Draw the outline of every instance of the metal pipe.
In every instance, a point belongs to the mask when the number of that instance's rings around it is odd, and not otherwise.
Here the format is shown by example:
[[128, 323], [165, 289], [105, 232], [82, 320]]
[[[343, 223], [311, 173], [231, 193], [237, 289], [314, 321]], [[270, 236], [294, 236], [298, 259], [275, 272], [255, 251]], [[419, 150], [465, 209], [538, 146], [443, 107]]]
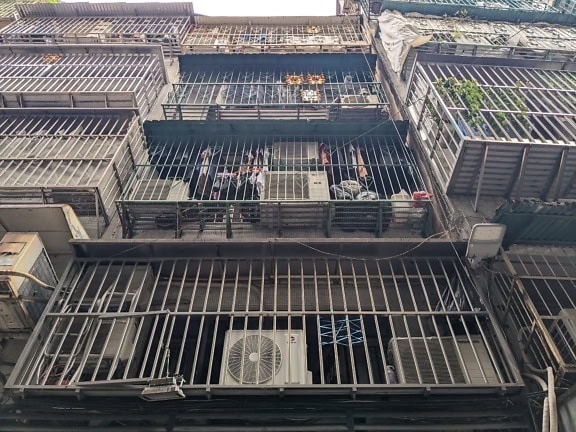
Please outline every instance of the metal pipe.
[[13, 276], [26, 278], [46, 289], [53, 291], [56, 288], [40, 280], [33, 275], [28, 273], [14, 270], [0, 270], [0, 276]]
[[549, 401], [548, 397], [545, 397], [543, 404], [542, 425], [542, 432], [549, 432], [550, 430], [550, 418], [549, 414], [550, 412], [549, 405]]
[[[550, 432], [550, 411], [549, 400], [548, 396], [546, 396], [543, 403], [542, 426], [542, 432]], [[539, 384], [544, 392], [548, 392], [549, 388], [547, 382], [538, 376], [533, 374], [523, 374], [524, 378], [529, 378], [533, 380]]]
[[554, 379], [554, 375], [552, 367], [547, 367], [548, 389], [549, 415], [550, 419], [549, 426], [549, 432], [558, 432], [557, 409]]

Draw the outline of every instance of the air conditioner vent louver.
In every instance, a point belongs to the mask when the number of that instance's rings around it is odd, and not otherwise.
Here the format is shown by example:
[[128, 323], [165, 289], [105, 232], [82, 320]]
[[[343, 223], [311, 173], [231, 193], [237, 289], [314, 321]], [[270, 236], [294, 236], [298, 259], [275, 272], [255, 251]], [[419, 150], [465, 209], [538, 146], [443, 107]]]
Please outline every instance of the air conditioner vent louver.
[[229, 352], [227, 360], [227, 366], [230, 373], [239, 383], [252, 384], [260, 384], [269, 381], [279, 371], [282, 360], [282, 355], [280, 347], [271, 339], [265, 336], [250, 335], [234, 343]]
[[[439, 339], [431, 339], [426, 341], [430, 352], [430, 357], [423, 339], [413, 339], [411, 348], [409, 339], [397, 340], [397, 347], [399, 356], [402, 360], [402, 365], [403, 375], [406, 383], [419, 383], [418, 372], [420, 372], [420, 376], [423, 383], [435, 383], [434, 370], [440, 384], [447, 384], [452, 383], [448, 366], [453, 371], [454, 381], [458, 383], [465, 382], [453, 344], [449, 343], [445, 344], [444, 348], [448, 362], [445, 361]], [[441, 358], [443, 361], [432, 364], [431, 359]]]
[[150, 179], [139, 181], [133, 187], [129, 197], [130, 200], [145, 201], [177, 201], [186, 200], [188, 195], [188, 184], [181, 180]]
[[415, 337], [411, 338], [394, 338], [390, 340], [389, 351], [395, 363], [399, 384], [499, 384], [499, 379], [483, 341], [478, 337], [472, 337], [471, 341], [467, 337], [453, 339], [449, 337], [429, 337], [425, 338]]
[[323, 171], [313, 172], [282, 172], [272, 171], [264, 173], [263, 190], [261, 197], [261, 221], [264, 226], [272, 228], [283, 227], [320, 227], [326, 218], [326, 206], [322, 205], [330, 200], [327, 172]]
[[263, 200], [296, 201], [326, 201], [330, 198], [328, 186], [328, 180], [326, 172], [322, 171], [318, 172], [266, 172], [264, 182]]
[[308, 171], [320, 163], [319, 158], [319, 144], [316, 142], [281, 142], [272, 144], [272, 165], [274, 169], [287, 170], [285, 169], [296, 171], [301, 170]]

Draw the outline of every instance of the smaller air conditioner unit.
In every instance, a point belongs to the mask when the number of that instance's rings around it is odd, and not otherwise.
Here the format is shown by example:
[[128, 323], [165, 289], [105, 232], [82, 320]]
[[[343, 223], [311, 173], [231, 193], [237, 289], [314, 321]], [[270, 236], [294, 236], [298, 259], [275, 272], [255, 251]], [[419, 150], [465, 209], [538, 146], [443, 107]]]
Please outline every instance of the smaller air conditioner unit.
[[187, 183], [182, 180], [145, 179], [136, 182], [129, 196], [129, 200], [142, 201], [183, 201], [188, 199], [189, 188]]
[[[53, 292], [40, 286], [28, 278], [16, 276], [2, 276], [0, 278], [0, 332], [25, 331], [32, 329], [42, 313], [46, 303]], [[21, 272], [29, 274], [54, 288], [57, 284], [57, 278], [39, 235], [35, 233], [22, 233], [8, 232], [0, 242], [0, 270]]]
[[392, 338], [389, 343], [388, 352], [395, 364], [399, 384], [456, 384], [499, 385], [500, 381], [486, 348], [481, 338], [472, 336], [471, 341], [466, 337], [457, 338], [445, 337], [432, 337]]
[[261, 222], [263, 226], [271, 228], [286, 227], [321, 227], [326, 219], [328, 209], [324, 203], [328, 203], [330, 196], [327, 173], [323, 171], [313, 172], [290, 172], [270, 171], [263, 173], [263, 184], [261, 196]]
[[272, 170], [281, 170], [298, 171], [303, 170], [307, 171], [313, 169], [320, 164], [319, 157], [319, 144], [316, 142], [280, 142], [272, 144]]
[[[82, 327], [80, 322], [68, 329], [63, 325], [56, 329], [54, 341], [45, 352], [49, 357], [57, 354], [63, 358], [72, 357], [84, 358], [87, 366], [94, 366], [100, 361], [118, 361], [127, 362], [133, 354], [134, 346], [136, 342], [136, 322], [130, 318], [116, 318], [113, 324], [113, 318], [102, 320], [93, 320], [88, 327]], [[89, 353], [87, 345], [88, 341], [92, 341]], [[60, 346], [62, 338], [65, 342]], [[81, 341], [76, 344], [77, 339]]]
[[557, 348], [565, 363], [575, 367], [576, 363], [576, 309], [563, 309], [559, 311], [558, 318], [551, 327], [549, 331], [553, 341]]
[[300, 330], [289, 331], [276, 329], [276, 331], [268, 330], [235, 330], [227, 331], [225, 336], [222, 362], [219, 383], [223, 385], [255, 385], [278, 386], [299, 384], [303, 385], [312, 384], [311, 374], [307, 369], [307, 349], [304, 332]]
[[[115, 320], [114, 327], [110, 334], [113, 320], [103, 320], [94, 344], [91, 351], [95, 353], [102, 353], [102, 358], [106, 360], [112, 360], [116, 359], [125, 362], [131, 357], [136, 340], [136, 324], [134, 320], [129, 318], [119, 318]], [[93, 360], [97, 360], [99, 356], [95, 355]]]
[[[379, 103], [378, 95], [347, 95], [341, 97], [342, 108], [348, 109], [357, 108], [362, 108], [362, 105], [375, 105]], [[347, 105], [345, 104], [362, 104], [360, 105]], [[372, 108], [370, 107], [363, 107], [366, 108]]]

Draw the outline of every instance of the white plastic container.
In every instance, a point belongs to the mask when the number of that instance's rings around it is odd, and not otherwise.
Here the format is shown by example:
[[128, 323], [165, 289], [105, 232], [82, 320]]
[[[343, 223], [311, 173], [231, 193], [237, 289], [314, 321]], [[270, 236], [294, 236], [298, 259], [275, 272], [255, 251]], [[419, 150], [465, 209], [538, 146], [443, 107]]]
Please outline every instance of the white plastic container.
[[412, 206], [412, 196], [406, 191], [402, 189], [398, 194], [391, 195], [392, 205], [392, 222], [398, 224], [405, 224], [412, 220], [411, 216], [412, 216], [415, 210]]

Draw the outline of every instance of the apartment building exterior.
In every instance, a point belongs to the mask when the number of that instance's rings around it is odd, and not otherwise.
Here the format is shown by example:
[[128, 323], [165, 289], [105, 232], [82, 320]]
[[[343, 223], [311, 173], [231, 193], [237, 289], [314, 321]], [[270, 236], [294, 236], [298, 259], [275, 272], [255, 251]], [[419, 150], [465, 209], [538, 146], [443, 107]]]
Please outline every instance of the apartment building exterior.
[[[145, 5], [18, 5], [21, 18], [0, 31], [6, 58], [6, 92], [2, 89], [6, 177], [1, 205], [70, 205], [90, 239], [79, 237], [70, 244], [73, 256], [7, 378], [6, 387], [14, 404], [0, 414], [9, 430], [117, 429], [154, 430], [530, 430], [539, 410], [528, 411], [525, 380], [517, 363], [554, 367], [559, 385], [573, 382], [568, 310], [574, 305], [570, 250], [546, 252], [513, 249], [500, 255], [488, 269], [471, 269], [465, 255], [472, 215], [486, 211], [485, 196], [496, 202], [505, 195], [527, 199], [538, 193], [540, 207], [571, 198], [573, 113], [571, 28], [546, 27], [527, 37], [534, 45], [516, 49], [507, 38], [471, 40], [452, 48], [446, 38], [459, 23], [421, 19], [418, 30], [436, 35], [402, 57], [410, 66], [393, 67], [378, 23], [382, 4], [339, 2], [341, 16], [276, 18], [195, 16], [191, 4]], [[493, 105], [482, 107], [472, 120], [460, 100], [438, 83], [454, 77], [475, 82]], [[515, 214], [499, 205], [498, 217], [509, 227], [505, 245], [518, 243], [527, 232], [513, 234]], [[462, 33], [491, 33], [466, 19]], [[547, 8], [539, 11], [552, 23], [566, 20]], [[471, 201], [460, 219], [456, 220], [454, 206]], [[499, 24], [505, 36], [518, 30], [513, 24]], [[30, 78], [21, 79], [20, 66], [30, 67]], [[470, 63], [483, 52], [486, 64]], [[559, 298], [552, 285], [559, 284], [565, 297]], [[526, 4], [524, 14], [537, 13]], [[537, 129], [526, 123], [536, 117]]]

